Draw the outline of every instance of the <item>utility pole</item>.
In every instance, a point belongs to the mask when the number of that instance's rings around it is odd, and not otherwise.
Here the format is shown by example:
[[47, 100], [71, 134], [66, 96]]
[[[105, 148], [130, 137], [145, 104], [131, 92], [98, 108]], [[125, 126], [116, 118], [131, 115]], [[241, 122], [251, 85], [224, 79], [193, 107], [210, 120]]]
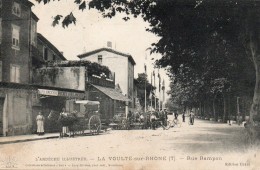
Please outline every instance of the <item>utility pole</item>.
[[[155, 88], [156, 88], [155, 78], [155, 72], [153, 71], [154, 80], [154, 84]], [[156, 106], [156, 89], [155, 90], [155, 112], [157, 107]]]
[[163, 103], [161, 104], [163, 104], [162, 108], [165, 109], [165, 81], [163, 80], [162, 84], [163, 98]]
[[159, 84], [158, 89], [159, 87], [159, 101], [158, 99], [159, 107], [159, 112], [161, 109], [161, 103], [160, 105], [161, 101], [160, 103], [161, 99], [160, 101], [161, 89], [161, 79], [159, 71], [159, 68], [158, 70], [158, 74]]
[[147, 77], [146, 64], [144, 65], [145, 73], [145, 106], [144, 111], [146, 114], [146, 108], [147, 110], [146, 105], [146, 92], [147, 94], [146, 89], [146, 81]]
[[[150, 92], [151, 100], [151, 112], [152, 110], [152, 105], [153, 107], [152, 100], [153, 95], [152, 94], [153, 90], [151, 88]], [[151, 74], [151, 83], [153, 89], [152, 75], [153, 77], [152, 71]]]

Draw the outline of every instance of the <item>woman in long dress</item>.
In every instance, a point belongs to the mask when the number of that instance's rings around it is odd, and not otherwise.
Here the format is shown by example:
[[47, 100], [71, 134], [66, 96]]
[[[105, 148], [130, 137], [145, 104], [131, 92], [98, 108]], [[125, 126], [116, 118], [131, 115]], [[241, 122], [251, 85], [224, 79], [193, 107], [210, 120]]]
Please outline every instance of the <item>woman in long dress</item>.
[[43, 135], [44, 133], [44, 117], [40, 111], [36, 118], [37, 126], [37, 131], [38, 135]]

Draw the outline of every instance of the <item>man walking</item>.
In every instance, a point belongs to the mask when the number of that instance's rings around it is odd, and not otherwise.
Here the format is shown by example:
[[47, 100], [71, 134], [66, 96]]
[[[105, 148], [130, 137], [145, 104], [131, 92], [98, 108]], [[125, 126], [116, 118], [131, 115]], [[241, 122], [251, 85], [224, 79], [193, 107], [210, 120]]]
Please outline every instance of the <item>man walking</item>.
[[191, 109], [190, 114], [190, 124], [193, 125], [194, 125], [194, 121], [195, 115], [193, 111]]

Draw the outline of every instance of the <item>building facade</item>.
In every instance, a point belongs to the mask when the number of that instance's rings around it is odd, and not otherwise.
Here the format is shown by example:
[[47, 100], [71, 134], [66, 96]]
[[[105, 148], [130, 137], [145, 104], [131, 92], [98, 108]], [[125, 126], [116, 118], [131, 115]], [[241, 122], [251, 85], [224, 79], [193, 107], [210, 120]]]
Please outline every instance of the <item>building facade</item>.
[[123, 95], [124, 95], [130, 99], [130, 102], [128, 103], [129, 109], [127, 106], [126, 108], [126, 114], [130, 111], [134, 111], [134, 67], [136, 63], [131, 55], [122, 53], [114, 50], [110, 48], [102, 48], [92, 51], [91, 51], [77, 56], [82, 60], [87, 60], [92, 62], [96, 62], [102, 65], [106, 66], [113, 72], [115, 72], [115, 84], [119, 86], [121, 90]]
[[66, 60], [66, 59], [60, 51], [48, 40], [41, 34], [39, 33], [37, 33], [37, 47], [39, 51], [41, 56], [42, 56], [44, 61], [62, 61]]
[[[29, 134], [35, 131], [36, 127], [35, 118], [39, 111], [43, 111], [47, 115], [50, 109], [58, 107], [57, 111], [66, 106], [66, 100], [71, 99], [82, 99], [85, 95], [85, 89], [81, 90], [64, 87], [62, 83], [54, 83], [58, 86], [49, 86], [42, 83], [40, 84], [35, 83], [33, 77], [35, 77], [34, 72], [40, 65], [45, 63], [50, 60], [65, 60], [62, 54], [45, 38], [39, 34], [37, 36], [37, 25], [38, 19], [36, 15], [32, 12], [31, 8], [33, 4], [27, 0], [0, 0], [0, 136], [5, 136], [25, 134]], [[50, 57], [44, 59], [44, 52]], [[44, 50], [40, 48], [44, 46]]]
[[0, 135], [4, 135], [4, 136], [16, 134], [23, 134], [28, 132], [32, 125], [32, 118], [30, 113], [32, 112], [32, 98], [34, 89], [27, 85], [31, 83], [32, 72], [30, 50], [33, 43], [33, 37], [35, 37], [36, 31], [32, 32], [32, 25], [37, 23], [38, 19], [32, 12], [31, 9], [32, 3], [26, 0], [1, 0], [0, 5], [0, 77]]

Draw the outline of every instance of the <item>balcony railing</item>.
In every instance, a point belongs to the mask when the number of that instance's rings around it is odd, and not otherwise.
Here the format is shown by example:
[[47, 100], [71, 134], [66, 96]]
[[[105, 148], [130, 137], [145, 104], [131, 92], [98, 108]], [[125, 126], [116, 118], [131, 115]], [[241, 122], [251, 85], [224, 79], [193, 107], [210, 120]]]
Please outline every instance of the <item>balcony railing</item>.
[[115, 82], [112, 80], [102, 78], [95, 76], [97, 77], [93, 76], [89, 76], [86, 78], [86, 82], [89, 83], [96, 85], [102, 86], [105, 87], [115, 88]]

